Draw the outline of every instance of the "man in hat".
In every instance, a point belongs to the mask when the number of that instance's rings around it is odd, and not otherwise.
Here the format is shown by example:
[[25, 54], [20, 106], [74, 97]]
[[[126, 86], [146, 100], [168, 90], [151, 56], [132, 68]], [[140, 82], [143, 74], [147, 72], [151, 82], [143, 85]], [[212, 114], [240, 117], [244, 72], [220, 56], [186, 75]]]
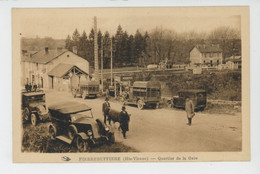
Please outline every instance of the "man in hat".
[[102, 111], [104, 115], [104, 121], [105, 125], [106, 123], [107, 117], [110, 125], [111, 123], [111, 119], [109, 115], [110, 107], [110, 105], [108, 97], [106, 97], [105, 102], [104, 102], [102, 107]]
[[185, 110], [187, 114], [188, 121], [187, 125], [191, 126], [192, 122], [192, 119], [195, 114], [194, 111], [194, 105], [192, 101], [189, 97], [186, 97], [185, 108]]
[[128, 112], [127, 114], [126, 109], [124, 105], [122, 108], [122, 110], [119, 115], [120, 129], [121, 127], [122, 133], [124, 138], [126, 139], [126, 132], [129, 131], [129, 124], [128, 126], [130, 118]]

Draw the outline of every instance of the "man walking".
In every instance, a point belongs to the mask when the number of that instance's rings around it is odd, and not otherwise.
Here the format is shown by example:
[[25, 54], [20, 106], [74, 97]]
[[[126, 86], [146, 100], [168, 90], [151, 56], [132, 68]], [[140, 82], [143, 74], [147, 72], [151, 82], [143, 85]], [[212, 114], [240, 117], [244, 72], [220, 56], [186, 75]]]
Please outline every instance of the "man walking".
[[126, 111], [125, 105], [124, 107], [123, 105], [122, 110], [119, 115], [120, 129], [121, 127], [122, 133], [124, 138], [126, 139], [126, 132], [129, 131], [129, 124], [128, 126], [130, 118], [127, 112]]
[[111, 123], [111, 119], [109, 115], [110, 107], [110, 105], [108, 97], [106, 97], [105, 102], [104, 102], [102, 107], [102, 111], [104, 115], [104, 124], [106, 124], [106, 123], [107, 117], [110, 125]]
[[192, 101], [188, 96], [186, 99], [185, 108], [185, 110], [187, 114], [188, 121], [187, 125], [191, 126], [192, 122], [192, 119], [195, 114], [194, 111], [194, 105]]

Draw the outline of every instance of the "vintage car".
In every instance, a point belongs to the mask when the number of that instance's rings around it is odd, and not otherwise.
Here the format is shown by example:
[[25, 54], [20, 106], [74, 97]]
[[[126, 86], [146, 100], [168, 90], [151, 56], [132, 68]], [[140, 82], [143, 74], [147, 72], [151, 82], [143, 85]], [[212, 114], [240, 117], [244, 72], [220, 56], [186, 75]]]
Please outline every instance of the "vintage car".
[[192, 89], [188, 89], [186, 90], [182, 90], [178, 92], [178, 96], [174, 96], [172, 100], [168, 103], [171, 104], [168, 106], [172, 107], [181, 108], [185, 108], [185, 101], [188, 96], [192, 101], [194, 105], [194, 109], [197, 110], [202, 110], [206, 107], [207, 101], [207, 94], [205, 90]]
[[140, 109], [143, 109], [145, 105], [146, 106], [151, 106], [155, 108], [157, 108], [159, 107], [159, 103], [161, 99], [161, 86], [159, 82], [153, 81], [135, 81], [133, 84], [133, 86], [129, 87], [129, 91], [124, 97], [124, 101], [122, 101], [126, 104], [131, 104], [138, 105], [136, 106]]
[[99, 83], [96, 81], [88, 81], [84, 82], [81, 82], [78, 86], [77, 88], [72, 88], [72, 94], [74, 98], [78, 96], [82, 97], [84, 100], [87, 96], [87, 98], [96, 98], [99, 92]]
[[37, 90], [39, 91], [32, 92], [22, 91], [22, 116], [23, 122], [28, 122], [30, 121], [32, 125], [36, 126], [39, 121], [41, 121], [48, 120], [49, 118], [48, 110], [45, 103], [45, 94], [43, 91]]
[[65, 102], [56, 104], [49, 106], [49, 110], [51, 117], [51, 124], [49, 127], [49, 133], [52, 140], [58, 139], [63, 141], [69, 144], [75, 144], [77, 148], [80, 152], [87, 151], [91, 147], [105, 143], [111, 144], [115, 142], [114, 133], [105, 125], [98, 119], [94, 119], [91, 108], [83, 104], [72, 102]]

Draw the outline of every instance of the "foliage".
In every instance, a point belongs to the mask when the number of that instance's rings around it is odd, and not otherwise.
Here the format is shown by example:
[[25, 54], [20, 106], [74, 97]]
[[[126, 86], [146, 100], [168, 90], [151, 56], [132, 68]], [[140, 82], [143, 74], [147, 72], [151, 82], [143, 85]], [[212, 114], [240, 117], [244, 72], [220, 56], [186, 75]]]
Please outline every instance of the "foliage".
[[169, 88], [168, 94], [165, 95], [177, 95], [177, 92], [182, 89], [201, 89], [206, 90], [209, 99], [227, 100], [236, 101], [241, 101], [241, 72], [237, 72], [233, 71], [235, 72], [214, 72], [216, 73], [208, 72], [204, 72], [203, 74], [195, 75], [189, 72], [185, 73], [173, 74], [165, 76], [163, 75], [149, 75], [151, 76], [151, 80], [158, 80], [161, 82], [165, 83], [165, 87], [163, 88]]
[[[99, 61], [100, 63], [101, 51], [101, 41], [103, 38], [103, 56], [104, 68], [110, 68], [111, 54], [111, 39], [112, 43], [113, 66], [116, 68], [130, 66], [146, 66], [153, 63], [157, 64], [166, 58], [173, 64], [185, 64], [189, 63], [189, 54], [191, 49], [198, 44], [218, 44], [223, 51], [223, 57], [224, 59], [233, 55], [241, 55], [241, 40], [240, 31], [229, 27], [219, 27], [208, 33], [200, 33], [193, 31], [182, 33], [178, 33], [173, 30], [166, 29], [162, 27], [156, 27], [154, 30], [141, 32], [136, 30], [135, 34], [130, 34], [119, 25], [114, 35], [111, 34], [107, 31], [103, 32], [99, 30], [98, 33]], [[42, 39], [38, 38], [32, 39], [22, 39], [22, 48], [29, 50], [40, 50], [47, 46], [51, 49], [55, 49], [63, 42], [62, 47], [72, 51], [72, 46], [77, 46], [78, 50], [78, 55], [88, 60], [91, 66], [94, 67], [94, 29], [92, 28], [87, 36], [84, 30], [81, 35], [77, 29], [75, 29], [71, 36], [69, 34], [65, 40], [55, 40], [51, 38], [46, 38]]]

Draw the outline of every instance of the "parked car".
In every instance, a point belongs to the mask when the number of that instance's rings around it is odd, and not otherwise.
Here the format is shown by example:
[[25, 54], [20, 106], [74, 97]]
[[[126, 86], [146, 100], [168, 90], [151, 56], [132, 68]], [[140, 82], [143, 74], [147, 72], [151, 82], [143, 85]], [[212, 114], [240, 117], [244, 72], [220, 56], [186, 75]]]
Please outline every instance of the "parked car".
[[106, 143], [110, 144], [115, 142], [114, 133], [105, 125], [98, 119], [94, 119], [91, 108], [83, 104], [72, 102], [66, 102], [62, 103], [56, 104], [49, 106], [49, 111], [51, 116], [51, 120], [52, 124], [49, 127], [49, 132], [51, 139], [56, 140], [54, 139], [59, 139], [69, 144], [76, 144], [76, 146], [80, 152], [87, 151], [91, 147], [101, 144]]
[[24, 122], [28, 122], [30, 121], [32, 125], [36, 126], [39, 121], [41, 121], [48, 120], [49, 118], [48, 110], [45, 103], [45, 95], [44, 91], [39, 91], [41, 90], [33, 92], [22, 91], [22, 118]]
[[125, 104], [131, 104], [138, 105], [136, 106], [140, 109], [143, 109], [145, 105], [146, 106], [151, 106], [155, 108], [157, 108], [159, 107], [159, 103], [161, 99], [161, 86], [159, 82], [153, 81], [135, 81], [131, 87], [129, 88], [129, 92], [125, 95], [123, 101], [124, 99]]
[[181, 108], [185, 108], [185, 101], [188, 96], [192, 101], [194, 105], [194, 109], [197, 110], [202, 110], [206, 107], [207, 101], [207, 94], [205, 90], [189, 89], [185, 90], [182, 90], [178, 92], [178, 96], [174, 96], [169, 102], [169, 106], [172, 107]]
[[84, 99], [87, 97], [96, 98], [99, 92], [99, 85], [98, 81], [85, 81], [87, 82], [83, 82], [79, 83], [78, 87], [76, 87], [72, 88], [72, 94], [74, 98], [78, 96], [82, 97]]

